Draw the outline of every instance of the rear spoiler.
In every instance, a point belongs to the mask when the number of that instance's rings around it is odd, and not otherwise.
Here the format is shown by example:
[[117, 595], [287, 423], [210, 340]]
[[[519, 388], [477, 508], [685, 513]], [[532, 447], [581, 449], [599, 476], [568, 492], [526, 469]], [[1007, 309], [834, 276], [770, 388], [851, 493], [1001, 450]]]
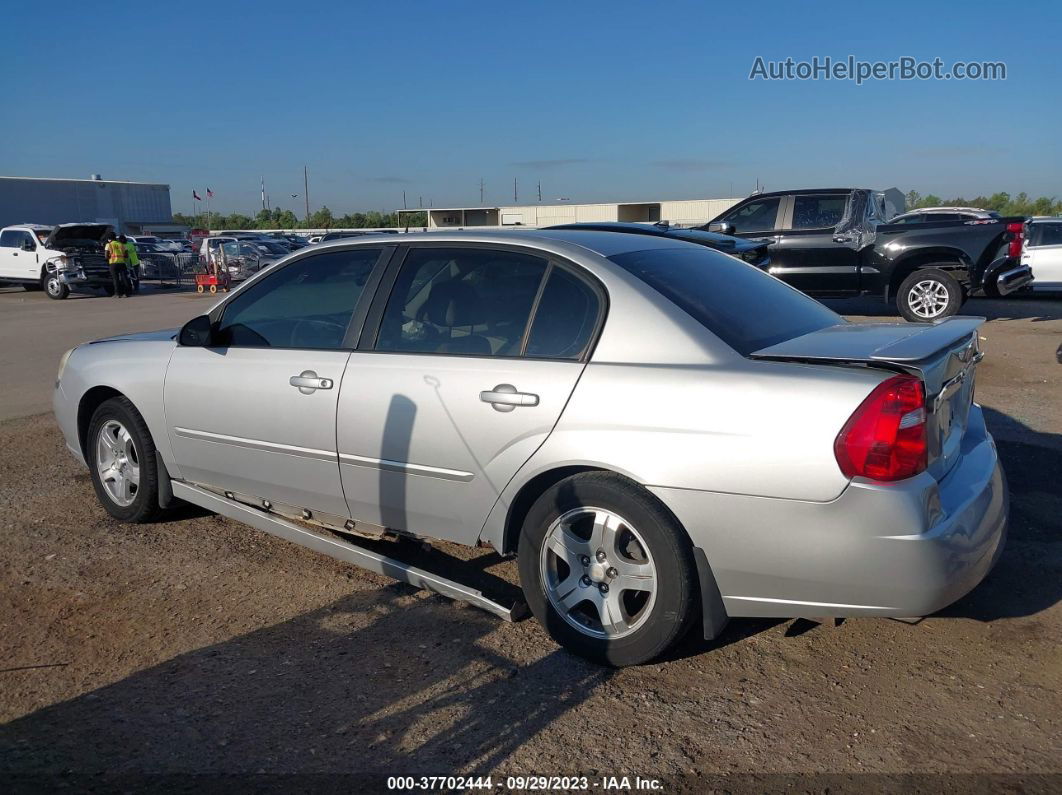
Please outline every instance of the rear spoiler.
[[975, 332], [987, 320], [982, 317], [952, 317], [934, 324], [840, 324], [803, 335], [751, 353], [750, 357], [760, 359], [875, 363], [909, 365], [926, 361], [952, 348]]

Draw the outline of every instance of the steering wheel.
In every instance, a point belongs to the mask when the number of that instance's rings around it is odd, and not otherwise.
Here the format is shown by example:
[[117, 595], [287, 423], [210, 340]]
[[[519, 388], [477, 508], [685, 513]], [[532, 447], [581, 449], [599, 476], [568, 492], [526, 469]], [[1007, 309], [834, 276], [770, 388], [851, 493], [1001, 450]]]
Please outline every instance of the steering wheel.
[[299, 319], [294, 324], [291, 334], [291, 347], [300, 347], [299, 343], [302, 334], [310, 335], [309, 343], [319, 343], [323, 337], [329, 339], [335, 339], [337, 344], [341, 342], [346, 331], [346, 326], [333, 321], [316, 319]]

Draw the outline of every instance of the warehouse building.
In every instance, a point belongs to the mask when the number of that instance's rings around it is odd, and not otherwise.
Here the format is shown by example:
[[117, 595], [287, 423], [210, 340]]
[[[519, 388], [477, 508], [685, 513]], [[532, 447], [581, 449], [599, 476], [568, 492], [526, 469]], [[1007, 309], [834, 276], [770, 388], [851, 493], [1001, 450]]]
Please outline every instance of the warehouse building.
[[674, 225], [692, 226], [704, 224], [741, 200], [739, 198], [708, 199], [579, 204], [569, 203], [503, 206], [499, 207], [465, 207], [397, 210], [400, 226], [405, 226], [407, 217], [415, 213], [427, 213], [429, 229], [479, 227], [539, 227], [584, 222], [650, 222], [667, 221]]
[[109, 223], [122, 233], [173, 236], [185, 232], [188, 228], [173, 223], [170, 199], [169, 185], [105, 180], [94, 174], [91, 179], [68, 179], [0, 177], [0, 226], [22, 223], [56, 224], [78, 222]]

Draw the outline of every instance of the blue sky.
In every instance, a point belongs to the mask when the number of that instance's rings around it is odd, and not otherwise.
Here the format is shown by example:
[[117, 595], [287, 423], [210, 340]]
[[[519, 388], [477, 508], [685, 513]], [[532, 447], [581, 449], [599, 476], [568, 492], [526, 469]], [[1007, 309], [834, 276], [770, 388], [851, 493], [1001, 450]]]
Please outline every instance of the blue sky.
[[[539, 179], [545, 200], [622, 200], [747, 195], [758, 179], [770, 189], [854, 184], [970, 197], [998, 190], [1062, 196], [1062, 59], [1059, 48], [1062, 8], [1057, 2], [1025, 2], [1018, 8], [994, 2], [876, 4], [783, 2], [723, 3], [428, 3], [230, 2], [172, 4], [55, 2], [14, 4], [5, 11], [5, 46], [0, 52], [0, 81], [7, 99], [0, 114], [0, 173], [5, 175], [110, 178], [170, 183], [174, 211], [190, 211], [192, 189], [215, 191], [214, 210], [251, 212], [259, 206], [259, 178], [264, 175], [273, 205], [302, 208], [302, 167], [309, 166], [311, 204], [339, 212], [400, 207], [404, 189], [411, 207], [479, 204], [479, 178], [486, 181], [486, 203], [512, 203], [514, 176], [520, 181], [520, 201], [533, 201]], [[864, 60], [923, 59], [1006, 62], [1006, 81], [764, 82], [747, 79], [754, 60], [849, 56]]]

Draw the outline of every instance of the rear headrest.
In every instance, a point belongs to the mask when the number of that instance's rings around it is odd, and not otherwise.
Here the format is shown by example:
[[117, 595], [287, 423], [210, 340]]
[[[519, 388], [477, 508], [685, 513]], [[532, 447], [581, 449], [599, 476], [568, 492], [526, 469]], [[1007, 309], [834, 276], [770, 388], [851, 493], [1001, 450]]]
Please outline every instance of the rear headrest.
[[441, 327], [472, 326], [486, 322], [485, 309], [476, 292], [472, 286], [460, 281], [447, 281], [433, 285], [429, 294], [420, 310], [418, 319]]

